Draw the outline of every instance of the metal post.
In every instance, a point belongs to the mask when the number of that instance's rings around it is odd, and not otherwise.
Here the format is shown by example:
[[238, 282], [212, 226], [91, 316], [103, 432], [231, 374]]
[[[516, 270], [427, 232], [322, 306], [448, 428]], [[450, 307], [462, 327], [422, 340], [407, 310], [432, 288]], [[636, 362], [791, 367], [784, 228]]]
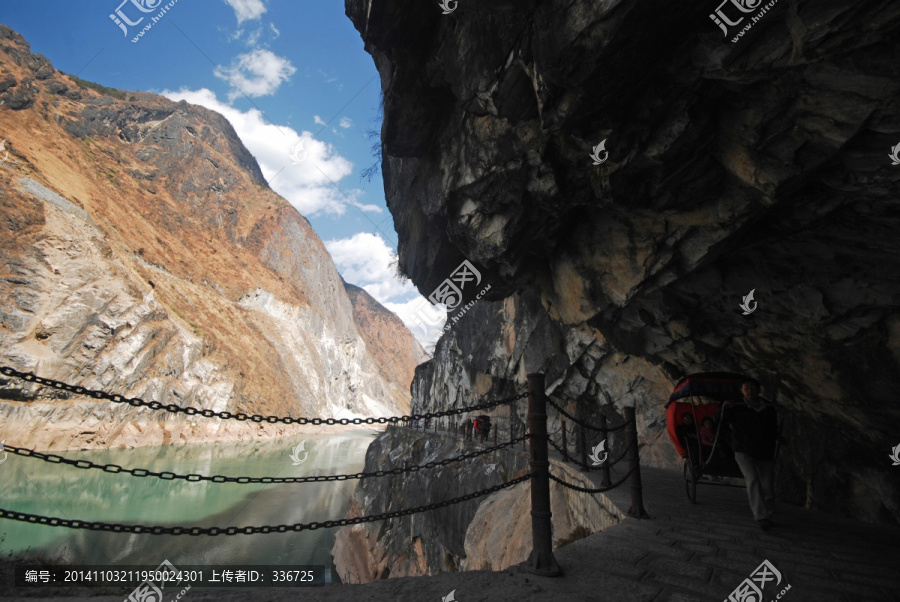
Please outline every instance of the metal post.
[[579, 426], [579, 433], [581, 453], [581, 463], [582, 467], [587, 468], [587, 449], [585, 427], [580, 425]]
[[[601, 414], [600, 419], [601, 435], [606, 443], [605, 449], [608, 455], [611, 454], [611, 448], [610, 443], [608, 440], [607, 419], [605, 414]], [[609, 462], [604, 462], [601, 469], [601, 487], [607, 487], [611, 485], [610, 472], [610, 467]]]
[[531, 374], [527, 376], [529, 389], [528, 406], [528, 418], [529, 430], [532, 435], [530, 442], [531, 491], [533, 548], [528, 560], [523, 564], [523, 569], [534, 574], [550, 577], [559, 576], [562, 572], [553, 554], [552, 547], [552, 532], [549, 479], [549, 463], [547, 443], [547, 423], [545, 389], [545, 379], [543, 374]]
[[624, 407], [623, 414], [626, 421], [627, 443], [630, 447], [628, 454], [629, 460], [629, 468], [632, 472], [629, 478], [631, 493], [631, 506], [628, 512], [629, 516], [640, 518], [649, 516], [643, 506], [638, 443], [635, 413], [635, 407]]
[[562, 444], [563, 456], [564, 463], [569, 461], [567, 443], [567, 439], [566, 426], [565, 421], [561, 419]]
[[498, 434], [499, 424], [497, 423], [492, 426], [494, 433], [494, 444], [496, 447], [498, 440]]

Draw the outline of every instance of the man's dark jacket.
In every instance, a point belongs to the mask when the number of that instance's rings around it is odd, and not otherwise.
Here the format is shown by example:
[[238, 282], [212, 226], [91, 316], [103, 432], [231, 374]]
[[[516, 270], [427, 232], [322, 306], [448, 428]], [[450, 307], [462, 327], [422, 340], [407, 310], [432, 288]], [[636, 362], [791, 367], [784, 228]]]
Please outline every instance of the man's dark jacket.
[[762, 411], [756, 411], [743, 402], [737, 402], [729, 407], [723, 406], [723, 411], [726, 431], [731, 433], [730, 442], [733, 451], [745, 453], [758, 460], [774, 460], [776, 443], [778, 439], [777, 414], [775, 408], [767, 405]]

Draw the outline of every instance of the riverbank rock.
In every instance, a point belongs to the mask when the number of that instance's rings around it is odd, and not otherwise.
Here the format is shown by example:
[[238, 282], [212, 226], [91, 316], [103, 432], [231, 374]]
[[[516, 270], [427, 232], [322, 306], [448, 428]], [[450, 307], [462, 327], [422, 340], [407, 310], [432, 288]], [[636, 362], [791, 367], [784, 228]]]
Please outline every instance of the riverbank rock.
[[[427, 575], [460, 570], [502, 570], [526, 560], [532, 549], [530, 481], [526, 481], [479, 498], [409, 516], [340, 528], [332, 553], [337, 571], [343, 583], [365, 583], [379, 579]], [[351, 498], [347, 519], [428, 505], [494, 487], [528, 472], [527, 453], [517, 444], [510, 447], [444, 466], [362, 480]], [[426, 431], [389, 426], [367, 449], [365, 472], [423, 465], [484, 449], [480, 443], [465, 440], [459, 433]], [[626, 518], [614, 503], [602, 496], [582, 495], [551, 481], [550, 487], [554, 549], [602, 530]], [[591, 488], [596, 486], [571, 466], [553, 460], [550, 471], [574, 485]]]
[[[530, 482], [526, 481], [489, 496], [480, 506], [466, 532], [465, 556], [460, 565], [460, 570], [503, 570], [528, 560], [533, 547], [532, 531]], [[610, 500], [598, 495], [584, 495], [551, 481], [550, 486], [552, 517], [552, 546], [553, 550], [619, 523], [625, 516]], [[581, 487], [594, 488], [593, 484], [572, 467], [561, 462], [551, 462], [551, 472], [570, 483]]]

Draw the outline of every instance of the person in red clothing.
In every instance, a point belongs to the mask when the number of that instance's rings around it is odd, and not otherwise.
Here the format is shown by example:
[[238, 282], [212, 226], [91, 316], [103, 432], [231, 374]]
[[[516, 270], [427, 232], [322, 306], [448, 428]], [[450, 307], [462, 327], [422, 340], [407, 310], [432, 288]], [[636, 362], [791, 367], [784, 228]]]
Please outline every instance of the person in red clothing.
[[475, 420], [475, 431], [482, 441], [486, 441], [491, 429], [491, 420], [489, 416], [485, 415], [478, 415]]
[[776, 524], [772, 520], [775, 499], [773, 483], [775, 450], [778, 439], [777, 414], [773, 405], [765, 403], [759, 398], [759, 383], [753, 378], [742, 383], [741, 390], [743, 399], [739, 402], [726, 402], [721, 411], [721, 418], [730, 436], [730, 445], [745, 480], [750, 504], [754, 517], [762, 529], [767, 530]]

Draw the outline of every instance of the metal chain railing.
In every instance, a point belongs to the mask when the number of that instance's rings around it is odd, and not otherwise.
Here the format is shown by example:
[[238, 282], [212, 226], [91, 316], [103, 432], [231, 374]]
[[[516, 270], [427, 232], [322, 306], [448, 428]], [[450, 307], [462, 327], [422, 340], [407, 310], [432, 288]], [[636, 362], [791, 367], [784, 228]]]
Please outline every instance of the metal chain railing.
[[2, 374], [77, 394], [119, 403], [123, 403], [136, 407], [145, 407], [155, 410], [163, 410], [173, 413], [183, 413], [187, 415], [199, 415], [210, 418], [233, 419], [241, 421], [250, 420], [257, 423], [267, 422], [272, 424], [279, 423], [321, 426], [328, 425], [395, 424], [401, 422], [407, 423], [420, 419], [429, 419], [456, 415], [478, 410], [488, 409], [527, 397], [527, 392], [512, 397], [491, 401], [477, 405], [412, 416], [407, 415], [375, 418], [355, 418], [351, 419], [319, 418], [263, 416], [258, 414], [234, 413], [223, 411], [218, 412], [207, 409], [200, 409], [189, 406], [184, 407], [173, 404], [165, 405], [157, 401], [148, 402], [138, 398], [129, 398], [116, 394], [111, 394], [40, 377], [30, 373], [20, 372], [10, 367], [2, 366], [0, 370]]
[[10, 519], [29, 523], [99, 531], [109, 531], [119, 533], [182, 535], [198, 536], [203, 535], [215, 536], [222, 535], [283, 533], [290, 531], [296, 532], [324, 528], [341, 527], [400, 517], [445, 507], [487, 495], [512, 486], [531, 478], [531, 472], [519, 477], [487, 489], [448, 500], [414, 508], [395, 511], [376, 515], [308, 523], [298, 523], [291, 525], [232, 527], [173, 527], [134, 525], [74, 520], [15, 512], [0, 508], [0, 518]]
[[629, 423], [627, 420], [621, 424], [615, 427], [598, 427], [584, 421], [576, 418], [570, 414], [557, 403], [551, 397], [547, 396], [546, 398], [549, 404], [555, 408], [558, 412], [576, 424], [593, 431], [609, 433], [621, 430], [627, 427]]
[[590, 494], [602, 493], [616, 488], [623, 484], [631, 475], [634, 471], [633, 467], [619, 480], [607, 486], [598, 488], [587, 488], [573, 485], [558, 478], [551, 474], [549, 476], [550, 479], [569, 489]]
[[[602, 426], [598, 428], [576, 419], [562, 409], [558, 404], [548, 398], [547, 401], [564, 415], [582, 427], [581, 433], [582, 461], [571, 460], [572, 463], [586, 471], [600, 471], [602, 475], [600, 487], [596, 488], [580, 487], [566, 482], [548, 473], [547, 477], [565, 487], [579, 492], [591, 494], [602, 493], [617, 488], [629, 480], [631, 504], [627, 514], [638, 518], [646, 517], [647, 513], [643, 506], [642, 486], [640, 472], [639, 446], [635, 408], [628, 406], [623, 409], [624, 421], [618, 428], [607, 428], [605, 418], [601, 416]], [[600, 431], [604, 435], [625, 427], [626, 446], [618, 458], [597, 466], [587, 466], [585, 455], [585, 442], [584, 429], [588, 428]], [[622, 478], [615, 482], [611, 482], [610, 468], [628, 457], [629, 470]], [[562, 455], [564, 461], [569, 461], [570, 456], [567, 451], [565, 431], [563, 429], [562, 446], [558, 445], [548, 436], [545, 440]]]
[[600, 466], [585, 466], [580, 463], [575, 461], [571, 454], [566, 454], [561, 446], [560, 446], [548, 436], [548, 441], [553, 448], [565, 457], [569, 458], [568, 462], [589, 471], [598, 471], [603, 469], [608, 466], [611, 467], [617, 464], [627, 457], [633, 447], [630, 443], [618, 458], [614, 460], [605, 462]]
[[[52, 463], [62, 463], [84, 469], [98, 469], [111, 473], [123, 473], [139, 477], [151, 476], [164, 480], [207, 481], [219, 483], [286, 483], [340, 481], [409, 473], [458, 462], [512, 446], [527, 439], [531, 442], [529, 460], [531, 472], [496, 486], [455, 498], [414, 508], [367, 516], [289, 525], [230, 527], [170, 527], [84, 521], [30, 514], [0, 509], [0, 518], [45, 525], [81, 529], [139, 534], [206, 535], [267, 534], [341, 527], [400, 517], [449, 506], [488, 495], [530, 479], [532, 488], [532, 524], [533, 548], [527, 564], [529, 571], [546, 576], [562, 574], [552, 554], [552, 546], [549, 480], [572, 490], [590, 494], [603, 493], [630, 481], [632, 506], [627, 513], [632, 516], [646, 516], [642, 501], [636, 415], [634, 407], [624, 407], [624, 423], [610, 429], [601, 415], [602, 426], [598, 427], [577, 419], [544, 394], [544, 374], [528, 374], [528, 392], [515, 396], [466, 407], [412, 416], [344, 419], [298, 418], [212, 411], [129, 398], [43, 378], [0, 366], [0, 374], [94, 398], [170, 412], [260, 422], [293, 424], [330, 425], [405, 423], [453, 416], [506, 404], [528, 397], [528, 433], [513, 440], [510, 426], [510, 440], [498, 445], [423, 465], [351, 474], [304, 477], [230, 477], [222, 475], [177, 474], [169, 471], [157, 472], [141, 469], [127, 469], [115, 464], [101, 465], [12, 446], [5, 448], [15, 454], [39, 459]], [[584, 454], [584, 428], [607, 434], [626, 428], [627, 446], [619, 458], [600, 468], [605, 471], [600, 488], [576, 486], [550, 474], [547, 441], [567, 458], [564, 426], [559, 427], [563, 434], [563, 447], [558, 446], [547, 433], [546, 402], [582, 429], [582, 454]], [[614, 483], [609, 482], [609, 467], [626, 457], [630, 459], [630, 470]]]
[[3, 444], [2, 450], [18, 455], [37, 459], [56, 464], [65, 464], [84, 469], [100, 469], [108, 473], [123, 473], [138, 477], [154, 477], [164, 480], [173, 480], [178, 479], [191, 482], [208, 481], [216, 483], [263, 484], [274, 484], [342, 481], [415, 472], [447, 465], [490, 453], [519, 443], [529, 438], [527, 434], [521, 437], [494, 446], [435, 462], [431, 462], [421, 465], [370, 472], [362, 472], [350, 474], [297, 477], [230, 477], [221, 475], [207, 476], [196, 474], [178, 474], [167, 471], [157, 472], [144, 469], [128, 469], [115, 464], [100, 465], [86, 460], [75, 460], [54, 454], [49, 454]]

